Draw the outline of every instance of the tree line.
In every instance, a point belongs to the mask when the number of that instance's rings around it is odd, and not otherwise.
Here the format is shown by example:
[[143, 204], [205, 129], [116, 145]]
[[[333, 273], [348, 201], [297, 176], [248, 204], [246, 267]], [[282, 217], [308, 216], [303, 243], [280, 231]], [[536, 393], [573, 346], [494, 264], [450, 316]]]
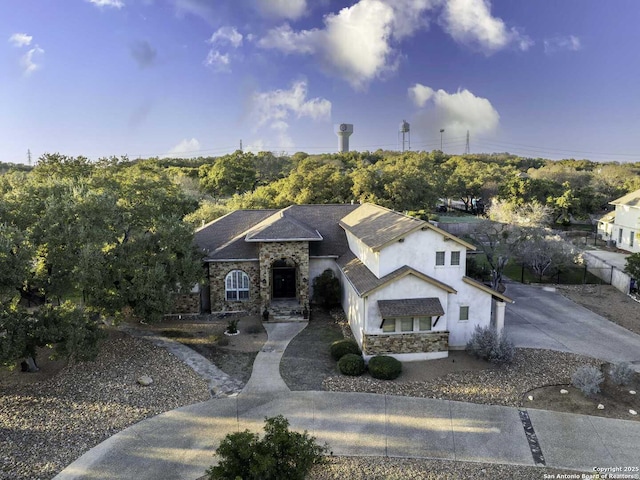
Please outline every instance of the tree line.
[[61, 354], [81, 357], [93, 353], [100, 334], [99, 321], [133, 318], [152, 322], [170, 310], [173, 294], [189, 291], [202, 277], [201, 255], [192, 244], [194, 228], [238, 208], [281, 208], [294, 204], [372, 202], [397, 210], [430, 213], [446, 198], [458, 199], [469, 210], [474, 199], [495, 199], [492, 216], [508, 218], [496, 232], [488, 228], [474, 241], [485, 247], [495, 286], [499, 288], [501, 273], [508, 259], [519, 252], [539, 255], [530, 261], [541, 275], [548, 269], [550, 251], [563, 255], [550, 232], [529, 229], [524, 223], [531, 222], [532, 212], [543, 212], [536, 224], [562, 223], [597, 212], [611, 200], [640, 187], [640, 164], [597, 163], [584, 160], [549, 161], [504, 154], [449, 155], [442, 152], [401, 152], [380, 151], [311, 155], [301, 152], [288, 156], [268, 152], [252, 153], [239, 151], [216, 158], [135, 160], [111, 157], [92, 162], [84, 157], [44, 154], [34, 167], [0, 164], [0, 362], [7, 364], [22, 356], [32, 361], [38, 347], [56, 344]]

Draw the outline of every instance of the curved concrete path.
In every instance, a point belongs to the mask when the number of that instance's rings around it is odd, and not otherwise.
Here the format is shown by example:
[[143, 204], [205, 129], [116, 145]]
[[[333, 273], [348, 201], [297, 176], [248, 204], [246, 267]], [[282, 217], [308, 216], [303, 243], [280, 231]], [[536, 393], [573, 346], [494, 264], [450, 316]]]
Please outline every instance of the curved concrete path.
[[526, 465], [535, 465], [530, 442], [538, 439], [548, 466], [592, 471], [594, 467], [640, 466], [640, 422], [616, 420], [535, 410], [528, 411], [536, 435], [525, 434], [520, 411], [516, 408], [417, 398], [358, 393], [311, 392], [290, 392], [280, 377], [279, 362], [286, 345], [305, 326], [298, 324], [268, 324], [269, 340], [256, 358], [252, 377], [242, 392], [234, 397], [220, 398], [170, 411], [139, 423], [120, 432], [86, 453], [58, 475], [55, 479], [198, 479], [214, 461], [214, 449], [227, 434], [247, 429], [261, 431], [265, 417], [281, 414], [287, 417], [295, 430], [307, 430], [321, 442], [326, 442], [335, 455], [354, 455], [426, 458]]

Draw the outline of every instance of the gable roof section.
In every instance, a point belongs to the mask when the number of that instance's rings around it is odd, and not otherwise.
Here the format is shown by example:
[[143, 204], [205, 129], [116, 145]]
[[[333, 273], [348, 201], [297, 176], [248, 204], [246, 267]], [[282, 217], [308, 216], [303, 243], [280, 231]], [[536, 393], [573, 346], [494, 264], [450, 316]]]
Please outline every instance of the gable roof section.
[[237, 210], [215, 220], [197, 230], [194, 236], [194, 241], [199, 248], [207, 254], [206, 259], [246, 259], [258, 257], [258, 246], [244, 241], [245, 232], [250, 228], [276, 212], [278, 210]]
[[462, 280], [466, 283], [485, 292], [490, 294], [495, 297], [505, 302], [510, 303], [515, 303], [514, 300], [479, 282], [466, 276], [463, 276]]
[[415, 298], [413, 299], [387, 300], [378, 300], [377, 302], [380, 313], [383, 318], [388, 317], [407, 317], [430, 316], [440, 316], [444, 315], [444, 310], [438, 298]]
[[[328, 256], [337, 258], [349, 250], [345, 232], [339, 225], [339, 220], [360, 206], [358, 205], [330, 204], [326, 205], [294, 205], [282, 210], [237, 210], [215, 220], [196, 231], [195, 243], [207, 255], [205, 260], [212, 261], [247, 259], [258, 259], [259, 241], [272, 241], [279, 236], [282, 241], [295, 241], [297, 234], [307, 238], [323, 241], [309, 241], [310, 257]], [[246, 241], [249, 233], [254, 234], [255, 241]], [[278, 222], [279, 219], [287, 221], [282, 223]], [[255, 228], [261, 223], [261, 229]], [[288, 239], [282, 238], [288, 235]]]
[[636, 191], [629, 193], [624, 196], [610, 202], [609, 203], [613, 205], [625, 205], [631, 207], [640, 208], [640, 190], [636, 190]]
[[318, 231], [311, 228], [306, 225], [292, 216], [287, 214], [291, 207], [289, 207], [275, 213], [258, 224], [247, 233], [245, 238], [247, 242], [267, 242], [290, 241], [320, 241], [324, 239]]
[[406, 276], [411, 275], [415, 276], [420, 279], [450, 293], [457, 293], [457, 291], [450, 286], [418, 271], [406, 265], [380, 278], [373, 274], [353, 253], [348, 252], [337, 260], [338, 265], [341, 269], [360, 297], [367, 295], [389, 284]]
[[377, 205], [367, 203], [360, 206], [340, 221], [340, 226], [352, 234], [375, 252], [380, 250], [403, 237], [416, 231], [429, 229], [442, 235], [447, 239], [455, 241], [468, 249], [475, 250], [475, 246], [427, 222]]

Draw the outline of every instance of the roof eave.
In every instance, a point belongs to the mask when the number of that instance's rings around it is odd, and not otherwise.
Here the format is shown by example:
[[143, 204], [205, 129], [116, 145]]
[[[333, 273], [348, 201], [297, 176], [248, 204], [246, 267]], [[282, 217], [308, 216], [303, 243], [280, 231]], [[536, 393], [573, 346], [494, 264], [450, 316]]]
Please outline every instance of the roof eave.
[[463, 282], [482, 290], [503, 301], [509, 303], [515, 303], [515, 301], [509, 297], [500, 293], [485, 285], [467, 276], [462, 277]]

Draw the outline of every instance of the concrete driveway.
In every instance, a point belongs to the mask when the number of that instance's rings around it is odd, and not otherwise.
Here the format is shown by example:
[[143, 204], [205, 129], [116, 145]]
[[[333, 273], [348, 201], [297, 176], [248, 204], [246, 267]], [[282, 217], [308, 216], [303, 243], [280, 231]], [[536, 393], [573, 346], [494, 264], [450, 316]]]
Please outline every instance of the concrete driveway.
[[620, 362], [625, 361], [633, 364], [636, 371], [640, 371], [640, 336], [629, 331], [578, 305], [556, 292], [537, 286], [508, 283], [506, 294], [516, 302], [506, 306], [505, 330], [518, 347], [540, 348], [564, 351], [591, 356], [610, 362]]

